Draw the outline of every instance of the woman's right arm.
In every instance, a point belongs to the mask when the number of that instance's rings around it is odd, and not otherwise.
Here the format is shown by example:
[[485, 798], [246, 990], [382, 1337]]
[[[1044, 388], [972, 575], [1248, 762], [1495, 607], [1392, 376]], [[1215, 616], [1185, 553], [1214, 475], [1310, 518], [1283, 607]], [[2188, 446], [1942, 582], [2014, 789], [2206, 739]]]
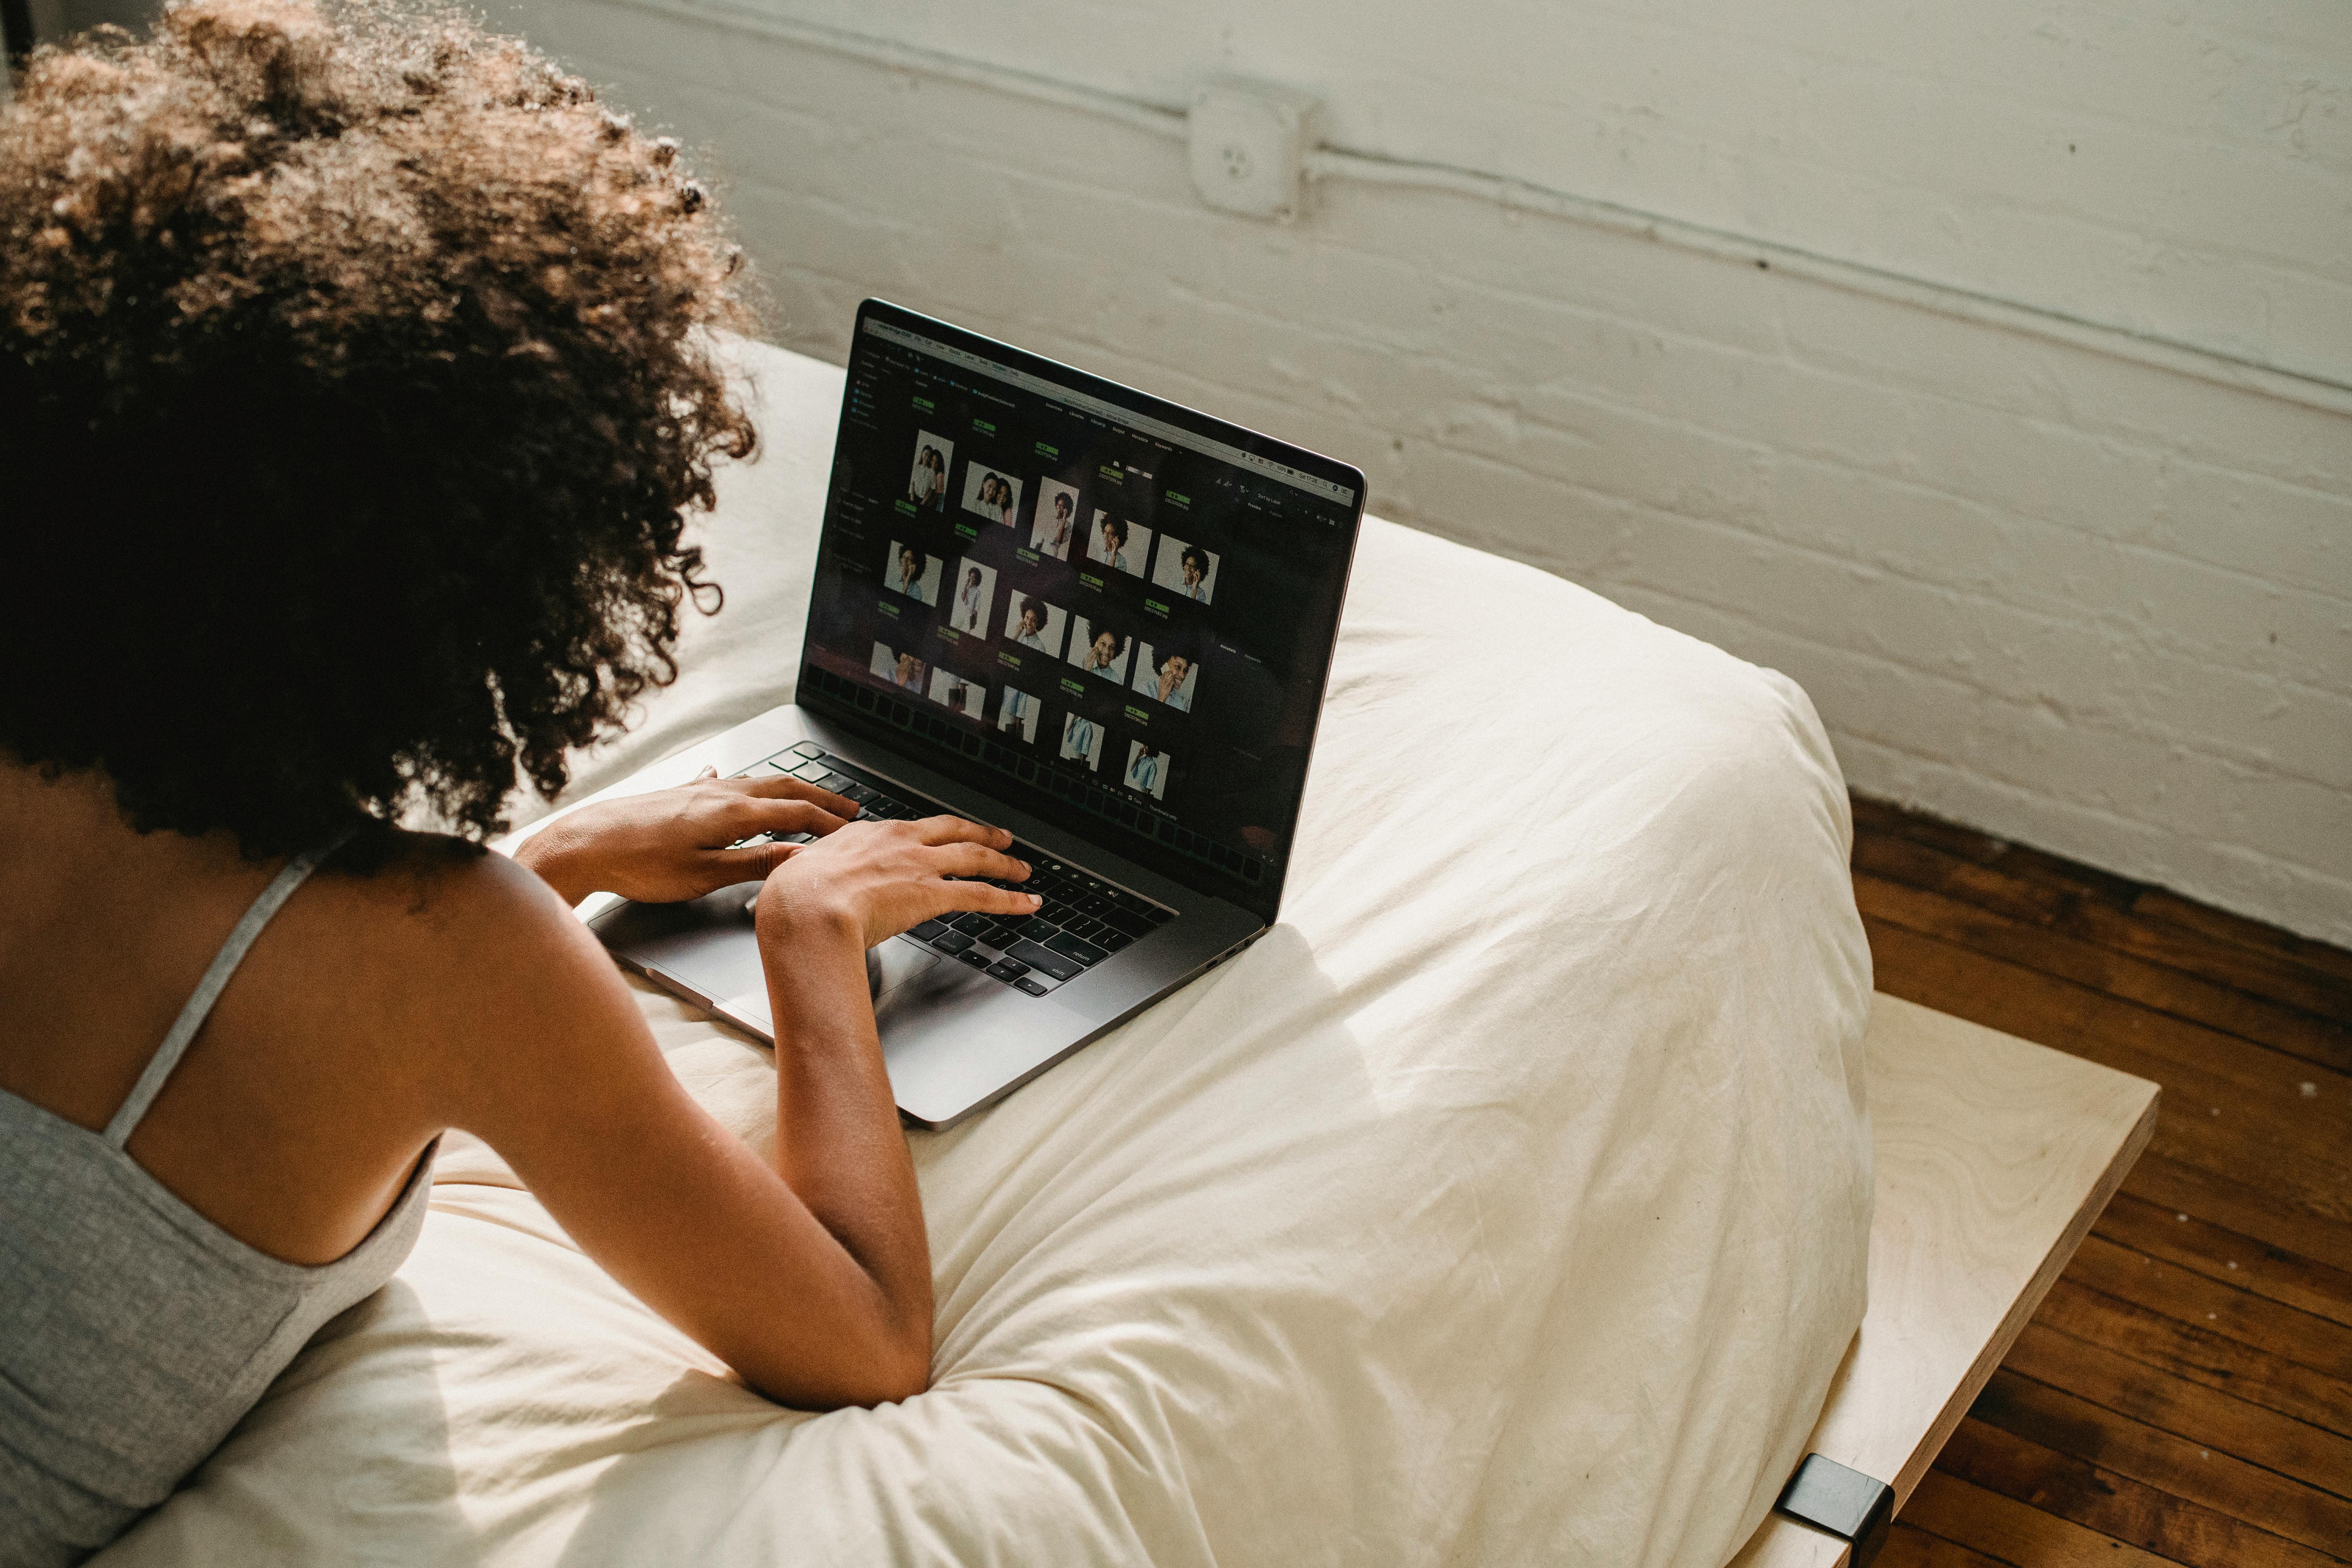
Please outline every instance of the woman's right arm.
[[863, 958], [869, 945], [951, 910], [1026, 914], [1037, 901], [969, 878], [1025, 879], [1003, 832], [943, 816], [921, 822], [856, 823], [782, 858], [762, 887], [756, 915], [777, 1032], [779, 1144], [771, 1166], [688, 1097], [662, 1058], [609, 955], [537, 877], [499, 862], [499, 917], [472, 907], [452, 914], [500, 928], [449, 931], [447, 951], [470, 951], [474, 1048], [457, 1053], [441, 1088], [446, 1122], [477, 1133], [496, 1148], [576, 1242], [625, 1287], [734, 1368], [751, 1386], [787, 1405], [820, 1408], [906, 1398], [928, 1384], [932, 1302], [919, 1199], [876, 1034]]

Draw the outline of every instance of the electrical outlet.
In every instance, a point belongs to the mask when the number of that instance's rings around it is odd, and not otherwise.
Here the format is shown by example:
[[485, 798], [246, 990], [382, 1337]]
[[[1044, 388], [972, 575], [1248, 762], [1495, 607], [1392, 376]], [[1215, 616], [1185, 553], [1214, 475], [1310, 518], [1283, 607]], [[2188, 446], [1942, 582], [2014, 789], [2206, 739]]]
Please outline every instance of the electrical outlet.
[[1319, 100], [1305, 92], [1275, 85], [1223, 79], [1206, 86], [1195, 98], [1189, 117], [1191, 174], [1202, 197], [1212, 207], [1263, 218], [1289, 222], [1304, 213], [1303, 162], [1313, 142]]

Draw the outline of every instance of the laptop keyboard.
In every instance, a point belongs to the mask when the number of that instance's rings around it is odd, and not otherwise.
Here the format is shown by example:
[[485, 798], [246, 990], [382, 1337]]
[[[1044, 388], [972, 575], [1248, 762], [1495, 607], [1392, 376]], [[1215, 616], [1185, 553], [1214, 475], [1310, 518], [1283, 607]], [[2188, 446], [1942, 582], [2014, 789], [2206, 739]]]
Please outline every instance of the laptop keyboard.
[[[1173, 919], [1175, 911], [1112, 884], [1107, 879], [1019, 841], [1007, 852], [1033, 868], [1026, 883], [986, 879], [994, 887], [1039, 894], [1044, 903], [1033, 916], [1005, 918], [976, 913], [945, 917], [916, 927], [906, 935], [1029, 995], [1043, 996]], [[867, 819], [912, 819], [950, 813], [937, 803], [868, 781], [847, 763], [804, 742], [739, 773], [739, 777], [783, 773], [853, 800]], [[806, 843], [813, 836], [806, 834], [761, 835], [742, 842]]]

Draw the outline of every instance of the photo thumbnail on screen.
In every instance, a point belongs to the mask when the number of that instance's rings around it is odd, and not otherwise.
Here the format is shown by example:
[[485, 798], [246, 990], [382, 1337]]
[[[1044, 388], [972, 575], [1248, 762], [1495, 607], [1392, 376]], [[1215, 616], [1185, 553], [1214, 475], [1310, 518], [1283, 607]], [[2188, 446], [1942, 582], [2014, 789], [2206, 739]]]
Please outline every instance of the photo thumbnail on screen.
[[919, 509], [943, 512], [947, 502], [954, 444], [949, 440], [919, 429], [907, 499]]
[[913, 545], [892, 540], [886, 559], [885, 587], [928, 605], [938, 605], [942, 564], [940, 559], [928, 555]]
[[931, 700], [948, 709], [951, 713], [979, 721], [985, 719], [985, 687], [950, 671], [940, 669], [933, 672], [929, 694]]
[[1154, 564], [1151, 582], [1185, 599], [1207, 605], [1213, 600], [1219, 561], [1219, 555], [1163, 532]]
[[1080, 531], [1080, 495], [1076, 488], [1050, 479], [1041, 479], [1029, 547], [1037, 553], [1066, 561]]
[[1146, 742], [1131, 742], [1123, 782], [1129, 788], [1157, 799], [1164, 798], [1169, 765], [1166, 753], [1156, 750]]
[[1089, 541], [1088, 560], [1141, 578], [1151, 539], [1151, 531], [1108, 510], [1097, 510]]
[[958, 563], [952, 579], [955, 584], [950, 606], [949, 624], [957, 631], [984, 637], [988, 635], [996, 574], [995, 569], [967, 557]]
[[896, 652], [877, 640], [873, 646], [873, 656], [869, 665], [870, 672], [882, 680], [918, 695], [922, 694], [927, 672], [925, 663], [912, 653]]
[[1014, 525], [1021, 492], [1021, 481], [973, 460], [968, 467], [963, 503], [964, 510], [1006, 526]]
[[1132, 689], [1181, 711], [1191, 712], [1199, 672], [1197, 661], [1183, 646], [1144, 643], [1139, 646]]
[[1015, 591], [1008, 596], [1003, 636], [1017, 647], [1058, 658], [1061, 653], [1067, 618], [1065, 611], [1035, 596]]
[[1024, 742], [1034, 743], [1043, 710], [1043, 703], [1034, 696], [1008, 686], [1001, 689], [1001, 707], [997, 730], [1014, 733]]
[[1099, 724], [1083, 715], [1073, 712], [1066, 715], [1057, 754], [1064, 760], [1083, 763], [1090, 771], [1097, 770], [1104, 740], [1104, 731]]
[[1123, 684], [1132, 640], [1108, 626], [1091, 626], [1087, 616], [1075, 616], [1067, 659], [1088, 674]]

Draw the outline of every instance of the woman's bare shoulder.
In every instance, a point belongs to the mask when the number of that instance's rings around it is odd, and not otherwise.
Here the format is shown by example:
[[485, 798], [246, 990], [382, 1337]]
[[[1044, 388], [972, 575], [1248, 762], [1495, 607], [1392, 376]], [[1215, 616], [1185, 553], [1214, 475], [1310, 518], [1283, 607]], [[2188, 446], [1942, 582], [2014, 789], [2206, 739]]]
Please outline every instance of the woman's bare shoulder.
[[310, 922], [316, 936], [337, 942], [355, 1005], [368, 1010], [377, 1026], [364, 1032], [399, 1038], [409, 1052], [450, 1062], [475, 1060], [486, 1046], [510, 1052], [554, 1032], [572, 1031], [601, 1018], [618, 1026], [636, 1017], [623, 984], [600, 943], [541, 878], [507, 857], [451, 837], [403, 833], [322, 876]]
[[[579, 929], [577, 921], [541, 879], [509, 858], [466, 839], [437, 834], [398, 831], [352, 845], [322, 867], [317, 880], [346, 918], [363, 924], [382, 939], [439, 947], [499, 930], [517, 939], [541, 939]], [[488, 952], [471, 956], [498, 958], [498, 943]]]

